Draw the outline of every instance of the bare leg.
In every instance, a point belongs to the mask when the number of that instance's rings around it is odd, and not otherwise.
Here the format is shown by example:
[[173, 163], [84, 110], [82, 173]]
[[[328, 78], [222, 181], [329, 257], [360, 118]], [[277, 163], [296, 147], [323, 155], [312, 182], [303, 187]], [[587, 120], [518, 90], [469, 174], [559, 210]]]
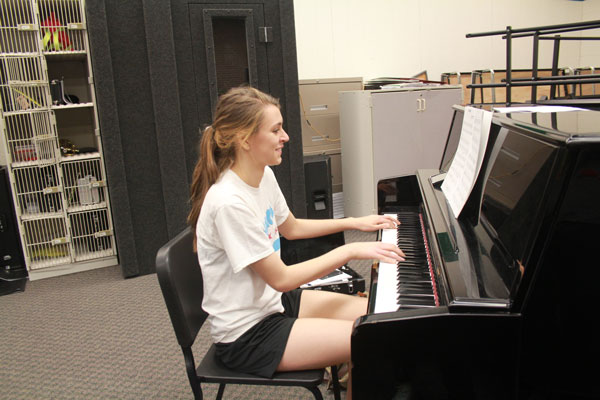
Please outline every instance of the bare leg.
[[[367, 300], [363, 298], [324, 291], [315, 291], [305, 290], [302, 295], [299, 316], [292, 328], [283, 357], [278, 368], [279, 371], [318, 368], [350, 361], [351, 350], [350, 339], [354, 320], [366, 312]], [[347, 399], [351, 399], [351, 377], [349, 377], [347, 392]]]
[[368, 299], [356, 296], [352, 296], [338, 293], [323, 291], [306, 290], [302, 292], [300, 311], [299, 309], [299, 318], [311, 317], [316, 318], [328, 318], [354, 321], [359, 317], [366, 313]]
[[326, 366], [339, 364], [350, 360], [350, 338], [353, 321], [347, 321], [317, 318], [298, 318], [293, 326], [283, 356], [278, 368], [279, 371], [321, 368]]

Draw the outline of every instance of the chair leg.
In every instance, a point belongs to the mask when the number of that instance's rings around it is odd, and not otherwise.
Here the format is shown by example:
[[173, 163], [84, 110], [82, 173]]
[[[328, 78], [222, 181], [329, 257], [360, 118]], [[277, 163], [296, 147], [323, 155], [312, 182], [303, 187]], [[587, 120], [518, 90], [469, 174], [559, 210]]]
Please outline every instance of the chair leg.
[[194, 357], [190, 347], [182, 347], [182, 351], [183, 353], [186, 366], [186, 371], [194, 396], [194, 400], [203, 400], [203, 395], [200, 382], [196, 374]]
[[224, 383], [220, 383], [219, 386], [218, 392], [216, 398], [216, 400], [221, 400], [224, 393], [224, 391], [226, 384]]
[[341, 400], [340, 390], [340, 386], [338, 373], [338, 369], [336, 365], [332, 365], [331, 368], [331, 378], [333, 383], [333, 387], [334, 399], [337, 400]]
[[318, 387], [307, 387], [308, 390], [312, 392], [316, 400], [323, 400], [322, 394]]
[[193, 391], [194, 395], [194, 399], [197, 400], [203, 400], [203, 394], [201, 390], [202, 389], [194, 389]]

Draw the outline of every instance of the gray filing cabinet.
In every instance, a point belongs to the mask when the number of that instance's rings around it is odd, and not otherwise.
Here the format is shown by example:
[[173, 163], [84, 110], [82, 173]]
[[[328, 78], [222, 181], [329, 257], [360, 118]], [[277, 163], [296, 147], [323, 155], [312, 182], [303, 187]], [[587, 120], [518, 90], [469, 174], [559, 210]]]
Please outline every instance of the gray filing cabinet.
[[299, 91], [302, 116], [302, 130], [303, 152], [304, 156], [326, 155], [330, 156], [331, 163], [332, 189], [334, 193], [341, 192], [342, 187], [341, 147], [339, 121], [338, 91], [361, 90], [363, 86], [362, 77], [347, 78], [307, 79], [299, 81]]
[[344, 195], [344, 216], [359, 216], [377, 213], [377, 191], [376, 186], [379, 180], [392, 177], [414, 174], [417, 169], [439, 167], [448, 134], [452, 116], [452, 105], [462, 104], [462, 87], [457, 85], [443, 85], [439, 86], [426, 86], [389, 90], [363, 90], [339, 92], [339, 101], [342, 168]]

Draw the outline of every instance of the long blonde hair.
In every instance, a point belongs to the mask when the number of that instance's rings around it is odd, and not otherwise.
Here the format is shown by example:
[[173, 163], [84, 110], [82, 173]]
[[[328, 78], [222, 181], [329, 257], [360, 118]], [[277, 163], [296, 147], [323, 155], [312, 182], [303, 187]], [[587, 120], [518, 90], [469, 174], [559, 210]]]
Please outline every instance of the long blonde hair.
[[220, 96], [216, 106], [213, 124], [204, 129], [199, 148], [199, 158], [193, 173], [191, 188], [191, 210], [187, 219], [188, 224], [195, 227], [207, 192], [211, 185], [215, 183], [223, 171], [230, 167], [235, 160], [236, 146], [257, 132], [262, 121], [264, 109], [268, 105], [274, 105], [280, 107], [279, 101], [270, 95], [248, 86], [235, 87]]

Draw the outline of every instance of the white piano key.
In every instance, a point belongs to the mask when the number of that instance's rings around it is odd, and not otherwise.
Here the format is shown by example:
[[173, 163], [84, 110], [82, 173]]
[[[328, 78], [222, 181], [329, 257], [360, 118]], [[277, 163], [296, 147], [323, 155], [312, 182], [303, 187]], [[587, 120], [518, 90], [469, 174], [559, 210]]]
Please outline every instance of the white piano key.
[[385, 243], [397, 244], [397, 230], [395, 229], [383, 229], [382, 232], [381, 240], [384, 244]]
[[[397, 285], [397, 265], [393, 264], [380, 262], [378, 272], [378, 284], [376, 295], [374, 313], [392, 312], [398, 309], [396, 289]], [[382, 229], [381, 241], [384, 243], [397, 244], [397, 229]], [[396, 218], [396, 214], [388, 214], [392, 215]]]
[[377, 289], [376, 295], [374, 313], [392, 312], [398, 309], [396, 289], [397, 283], [397, 268], [396, 264], [394, 264], [379, 262]]
[[[393, 312], [401, 308], [398, 302], [398, 290], [399, 278], [397, 264], [379, 263], [377, 286], [377, 290], [375, 296], [375, 300], [374, 313]], [[381, 242], [386, 243], [398, 244], [398, 229], [384, 229], [381, 233]], [[425, 303], [408, 308], [421, 307], [431, 307]], [[415, 240], [419, 237], [415, 231]], [[428, 293], [425, 297], [430, 296]]]

